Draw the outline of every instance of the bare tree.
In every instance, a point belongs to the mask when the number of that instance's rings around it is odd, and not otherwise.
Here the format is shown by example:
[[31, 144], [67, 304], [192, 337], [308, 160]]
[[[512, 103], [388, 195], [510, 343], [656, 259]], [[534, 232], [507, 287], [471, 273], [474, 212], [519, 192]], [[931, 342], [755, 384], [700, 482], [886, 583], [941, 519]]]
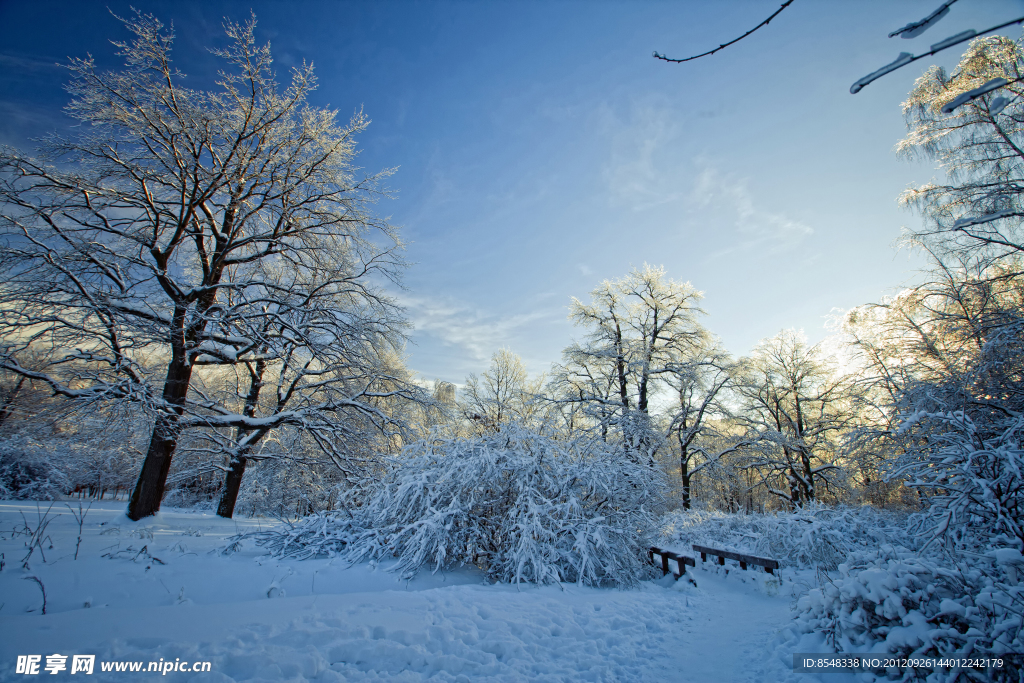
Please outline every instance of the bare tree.
[[[256, 447], [279, 427], [298, 427], [308, 434], [341, 472], [352, 477], [371, 466], [375, 453], [387, 452], [391, 438], [407, 439], [406, 421], [392, 410], [387, 399], [425, 401], [425, 392], [412, 384], [400, 360], [403, 322], [392, 305], [376, 297], [368, 303], [315, 282], [304, 282], [286, 298], [283, 283], [278, 279], [278, 290], [265, 300], [247, 337], [262, 340], [254, 359], [236, 365], [244, 379], [229, 398], [202, 392], [205, 403], [196, 403], [208, 413], [184, 419], [185, 423], [206, 426], [205, 435], [227, 455], [228, 469], [217, 514], [231, 518], [248, 459], [270, 457], [266, 454], [254, 456]], [[240, 414], [250, 419], [237, 425], [229, 438], [215, 428], [222, 426], [221, 416]], [[231, 398], [242, 403], [232, 407]], [[275, 390], [267, 397], [264, 388]]]
[[563, 351], [563, 363], [555, 366], [552, 378], [547, 388], [547, 396], [554, 408], [561, 416], [562, 429], [569, 434], [596, 430], [603, 443], [609, 440], [611, 426], [616, 423], [622, 408], [621, 400], [616, 393], [616, 375], [614, 366], [595, 356], [578, 344], [574, 344]]
[[[228, 23], [229, 47], [213, 51], [226, 62], [215, 93], [188, 89], [171, 63], [172, 36], [153, 16], [138, 14], [123, 22], [135, 38], [129, 43], [116, 43], [126, 67], [119, 72], [99, 72], [91, 59], [72, 60], [69, 114], [87, 124], [75, 138], [49, 138], [38, 162], [10, 148], [0, 152], [0, 199], [2, 203], [0, 267], [9, 279], [0, 294], [0, 366], [49, 385], [54, 393], [79, 401], [129, 401], [141, 404], [154, 415], [151, 440], [127, 513], [135, 520], [158, 511], [181, 429], [191, 426], [236, 428], [252, 434], [273, 424], [302, 423], [316, 413], [350, 406], [352, 396], [309, 399], [303, 411], [287, 410], [262, 419], [192, 390], [202, 364], [279, 363], [293, 347], [287, 335], [301, 333], [284, 318], [269, 326], [265, 339], [254, 334], [261, 316], [279, 317], [277, 300], [285, 300], [290, 317], [304, 317], [291, 309], [306, 285], [371, 306], [396, 309], [374, 283], [396, 279], [402, 266], [396, 229], [368, 212], [385, 174], [358, 179], [353, 165], [356, 135], [368, 125], [361, 113], [340, 127], [333, 112], [309, 106], [306, 99], [316, 84], [311, 65], [293, 71], [290, 85], [282, 91], [274, 80], [269, 47], [256, 45], [253, 20], [243, 25]], [[18, 364], [16, 353], [28, 347], [45, 349], [53, 371], [37, 372]], [[378, 391], [370, 380], [361, 396], [378, 400], [396, 390]], [[151, 376], [146, 363], [158, 358], [166, 365], [163, 378]], [[309, 368], [322, 361], [308, 352]]]

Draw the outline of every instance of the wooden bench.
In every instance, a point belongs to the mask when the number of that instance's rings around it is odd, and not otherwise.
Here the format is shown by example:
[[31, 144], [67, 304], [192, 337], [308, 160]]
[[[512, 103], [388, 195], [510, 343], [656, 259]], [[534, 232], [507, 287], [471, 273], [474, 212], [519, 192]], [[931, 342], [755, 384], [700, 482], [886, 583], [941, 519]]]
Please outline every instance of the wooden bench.
[[707, 555], [711, 555], [718, 556], [718, 565], [724, 565], [726, 559], [730, 559], [739, 562], [741, 569], [747, 570], [747, 563], [764, 567], [767, 573], [773, 574], [775, 569], [779, 569], [779, 564], [776, 560], [705, 547], [694, 544], [692, 549], [701, 555], [702, 562], [707, 561]]
[[[648, 551], [648, 556], [653, 563], [660, 566], [664, 574], [672, 573], [678, 580], [685, 572], [685, 565], [695, 566], [695, 558], [684, 555], [680, 555], [671, 551], [667, 551], [656, 547], [651, 547]], [[678, 569], [678, 573], [670, 569], [669, 560], [675, 561]], [[654, 558], [655, 554], [660, 557], [657, 562]]]

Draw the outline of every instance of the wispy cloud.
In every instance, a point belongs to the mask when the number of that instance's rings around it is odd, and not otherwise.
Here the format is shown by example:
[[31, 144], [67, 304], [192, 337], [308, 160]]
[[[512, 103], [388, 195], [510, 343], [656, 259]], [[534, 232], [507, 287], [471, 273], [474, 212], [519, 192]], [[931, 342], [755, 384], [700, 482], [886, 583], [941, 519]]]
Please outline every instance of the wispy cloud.
[[16, 70], [28, 72], [51, 71], [63, 70], [64, 68], [58, 60], [47, 60], [29, 56], [18, 55], [5, 52], [0, 52], [0, 68], [7, 70]]
[[680, 136], [681, 128], [668, 107], [651, 104], [634, 106], [625, 120], [608, 109], [602, 111], [602, 125], [611, 142], [610, 155], [601, 171], [612, 200], [636, 210], [642, 210], [678, 199], [682, 196], [677, 183], [678, 174], [671, 150], [672, 144]]
[[724, 214], [725, 220], [731, 220], [740, 239], [727, 248], [716, 252], [713, 256], [721, 256], [739, 251], [758, 250], [767, 253], [776, 253], [795, 247], [815, 232], [810, 226], [790, 218], [783, 214], [766, 211], [755, 205], [746, 179], [722, 173], [711, 167], [701, 170], [690, 196], [693, 206], [711, 213]]
[[408, 310], [410, 320], [414, 328], [413, 336], [425, 334], [440, 340], [444, 345], [457, 348], [463, 356], [477, 362], [486, 362], [500, 348], [513, 346], [512, 341], [520, 335], [526, 333], [531, 324], [539, 320], [564, 316], [564, 307], [547, 307], [523, 314], [501, 315], [483, 311], [464, 303], [449, 298], [441, 299], [428, 297], [402, 296], [401, 303]]

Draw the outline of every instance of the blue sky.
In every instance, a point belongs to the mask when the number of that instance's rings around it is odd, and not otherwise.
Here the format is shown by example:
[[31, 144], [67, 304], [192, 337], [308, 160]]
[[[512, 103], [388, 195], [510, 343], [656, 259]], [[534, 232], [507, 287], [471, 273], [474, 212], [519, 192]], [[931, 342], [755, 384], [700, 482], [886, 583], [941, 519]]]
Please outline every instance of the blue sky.
[[196, 88], [210, 83], [217, 63], [203, 48], [222, 43], [221, 17], [242, 20], [255, 10], [260, 40], [270, 41], [280, 73], [303, 60], [315, 62], [320, 83], [314, 103], [337, 109], [343, 119], [361, 107], [373, 122], [361, 139], [360, 164], [369, 171], [399, 167], [389, 184], [396, 196], [377, 208], [402, 227], [410, 262], [401, 298], [414, 325], [408, 365], [423, 376], [461, 383], [468, 373], [486, 370], [491, 353], [505, 346], [521, 355], [532, 373], [545, 371], [579, 331], [566, 318], [570, 297], [584, 298], [602, 279], [619, 278], [644, 262], [664, 266], [669, 276], [704, 290], [705, 325], [737, 356], [784, 328], [802, 328], [813, 342], [825, 337], [828, 314], [877, 299], [916, 278], [923, 259], [892, 247], [903, 226], [917, 226], [919, 218], [898, 208], [896, 198], [906, 186], [942, 176], [926, 162], [896, 159], [892, 148], [906, 131], [899, 106], [916, 79], [932, 62], [952, 67], [961, 53], [956, 48], [903, 69], [850, 96], [849, 84], [894, 59], [900, 51], [924, 52], [930, 44], [968, 28], [981, 29], [1024, 14], [1024, 1], [961, 0], [939, 24], [915, 40], [888, 39], [886, 34], [933, 11], [939, 1], [797, 0], [768, 26], [719, 54], [682, 65], [653, 60], [652, 50], [678, 57], [705, 51], [751, 28], [779, 7], [779, 0], [700, 2], [411, 2], [61, 2], [0, 0], [0, 142], [31, 149], [30, 138], [72, 123], [62, 115], [64, 73], [53, 64], [91, 52], [102, 66], [118, 66], [108, 39], [125, 39], [125, 31], [104, 7], [126, 15], [130, 4], [175, 26], [177, 63]]

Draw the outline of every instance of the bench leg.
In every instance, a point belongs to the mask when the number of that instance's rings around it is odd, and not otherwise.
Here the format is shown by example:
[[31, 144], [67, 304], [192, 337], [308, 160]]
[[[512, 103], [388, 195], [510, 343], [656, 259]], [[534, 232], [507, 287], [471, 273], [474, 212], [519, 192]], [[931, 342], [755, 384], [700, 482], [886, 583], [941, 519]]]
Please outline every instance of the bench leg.
[[740, 562], [740, 566], [742, 570], [746, 570], [747, 568], [747, 563], [742, 561]]
[[702, 552], [701, 555], [701, 560], [702, 562], [706, 562], [707, 558], [706, 553]]
[[725, 560], [725, 558], [721, 556], [719, 556], [718, 559], [718, 564], [724, 566]]
[[670, 573], [669, 564], [669, 559], [665, 553], [661, 553], [661, 559], [663, 574], [667, 574]]
[[770, 567], [765, 567], [765, 571], [770, 574], [773, 574], [773, 569]]

